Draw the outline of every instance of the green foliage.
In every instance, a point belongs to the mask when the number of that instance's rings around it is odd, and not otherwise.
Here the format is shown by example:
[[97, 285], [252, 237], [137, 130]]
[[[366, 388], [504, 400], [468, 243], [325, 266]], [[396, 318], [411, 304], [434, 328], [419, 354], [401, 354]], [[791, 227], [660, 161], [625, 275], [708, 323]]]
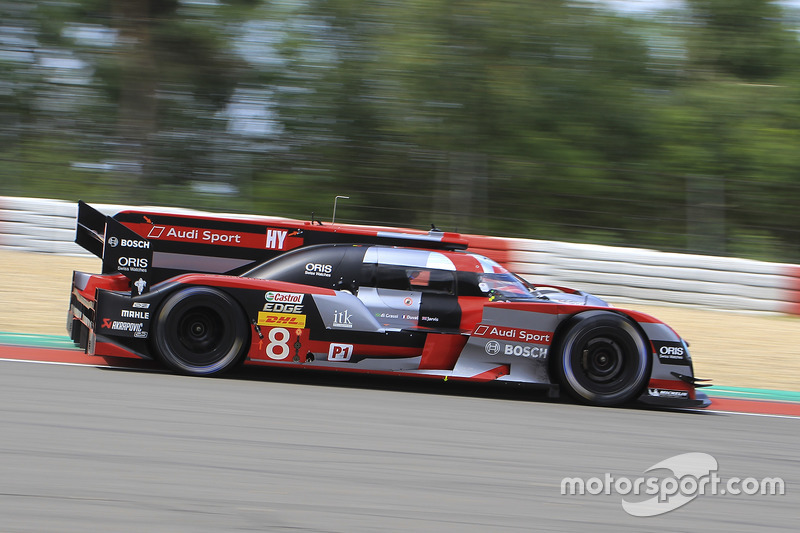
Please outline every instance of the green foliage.
[[125, 203], [177, 205], [224, 211], [235, 211], [329, 220], [335, 195], [351, 196], [339, 204], [336, 220], [427, 228], [432, 222], [443, 229], [799, 261], [800, 142], [800, 78], [794, 72], [800, 51], [790, 15], [768, 0], [688, 0], [687, 8], [647, 18], [627, 18], [589, 3], [509, 0], [312, 0], [296, 3], [277, 0], [171, 1], [50, 0], [30, 4], [0, 3], [0, 194], [35, 195]]

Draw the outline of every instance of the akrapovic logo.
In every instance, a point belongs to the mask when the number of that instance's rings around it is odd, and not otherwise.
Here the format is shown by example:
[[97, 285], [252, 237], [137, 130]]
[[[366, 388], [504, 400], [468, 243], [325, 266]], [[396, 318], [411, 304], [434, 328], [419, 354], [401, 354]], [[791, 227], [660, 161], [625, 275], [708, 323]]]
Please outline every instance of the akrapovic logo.
[[104, 318], [100, 328], [106, 328], [112, 330], [118, 331], [135, 332], [141, 332], [143, 328], [143, 323], [139, 322], [113, 321], [107, 318]]

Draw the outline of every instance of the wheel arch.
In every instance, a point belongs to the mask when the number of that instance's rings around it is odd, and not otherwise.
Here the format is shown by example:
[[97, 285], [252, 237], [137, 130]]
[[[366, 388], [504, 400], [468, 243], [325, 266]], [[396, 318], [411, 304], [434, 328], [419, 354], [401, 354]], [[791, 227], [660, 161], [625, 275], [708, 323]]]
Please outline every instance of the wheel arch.
[[[149, 338], [150, 349], [157, 359], [171, 368], [181, 373], [192, 375], [214, 375], [221, 374], [240, 364], [245, 358], [252, 341], [252, 329], [248, 321], [245, 309], [236, 296], [222, 286], [212, 285], [176, 284], [168, 293], [164, 294], [153, 311], [153, 326], [154, 334]], [[228, 353], [228, 361], [219, 368], [212, 364], [209, 370], [193, 370], [188, 367], [182, 367], [169, 361], [169, 356], [165, 357], [163, 353], [164, 348], [162, 335], [162, 329], [168, 327], [165, 322], [168, 318], [163, 313], [168, 313], [178, 307], [185, 299], [218, 297], [230, 307], [230, 316], [222, 316], [231, 320], [225, 325], [232, 326], [232, 332], [237, 336], [233, 339], [235, 350], [235, 357]]]
[[569, 332], [581, 321], [598, 316], [613, 315], [622, 319], [629, 323], [642, 340], [646, 354], [646, 377], [638, 388], [634, 397], [644, 392], [647, 388], [653, 369], [653, 363], [652, 342], [645, 330], [635, 318], [618, 309], [610, 308], [606, 309], [592, 309], [578, 311], [559, 321], [554, 331], [547, 364], [548, 377], [551, 383], [561, 388], [565, 388], [558, 369], [562, 356], [562, 351]]

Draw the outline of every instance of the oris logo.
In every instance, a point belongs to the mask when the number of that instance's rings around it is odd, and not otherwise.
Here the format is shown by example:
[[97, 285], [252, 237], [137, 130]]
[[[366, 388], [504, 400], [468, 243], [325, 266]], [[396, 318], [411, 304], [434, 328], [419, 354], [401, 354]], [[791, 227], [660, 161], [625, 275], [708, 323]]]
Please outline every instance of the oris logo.
[[305, 274], [326, 277], [330, 277], [333, 269], [332, 265], [328, 264], [310, 263], [305, 264]]
[[653, 341], [653, 346], [660, 362], [663, 364], [686, 365], [690, 359], [688, 351], [682, 343], [673, 341]]
[[659, 355], [682, 356], [684, 355], [684, 351], [683, 347], [669, 346], [662, 346], [659, 350]]
[[137, 268], [144, 269], [148, 268], [149, 263], [147, 258], [125, 257], [120, 257], [118, 260], [118, 266], [122, 268]]

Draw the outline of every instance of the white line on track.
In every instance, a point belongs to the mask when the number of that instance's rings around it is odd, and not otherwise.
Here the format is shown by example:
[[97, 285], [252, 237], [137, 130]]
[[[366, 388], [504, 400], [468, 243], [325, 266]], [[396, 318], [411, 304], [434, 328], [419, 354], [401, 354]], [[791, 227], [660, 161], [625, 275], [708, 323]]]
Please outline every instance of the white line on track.
[[702, 411], [709, 413], [726, 414], [741, 415], [773, 418], [778, 418], [795, 419], [800, 420], [800, 416], [792, 415], [785, 415], [762, 413], [752, 413], [731, 411], [713, 410]]
[[88, 367], [127, 370], [131, 370], [149, 372], [164, 372], [163, 370], [155, 369], [150, 369], [138, 367], [134, 367], [116, 366], [105, 364], [76, 363], [52, 361], [45, 361], [9, 358], [0, 357], [0, 361], [16, 362], [23, 363], [43, 364], [48, 365], [67, 366]]
[[[132, 367], [105, 365], [82, 363], [75, 363], [51, 361], [42, 361], [21, 359], [5, 358], [0, 357], [0, 361], [41, 364], [52, 365], [103, 368], [125, 370], [164, 373], [164, 370]], [[782, 415], [762, 413], [751, 413], [731, 411], [714, 410], [675, 409], [678, 411], [700, 413], [708, 413], [734, 415], [756, 416], [761, 417], [774, 418], [795, 419], [800, 420], [800, 416], [788, 415]]]

